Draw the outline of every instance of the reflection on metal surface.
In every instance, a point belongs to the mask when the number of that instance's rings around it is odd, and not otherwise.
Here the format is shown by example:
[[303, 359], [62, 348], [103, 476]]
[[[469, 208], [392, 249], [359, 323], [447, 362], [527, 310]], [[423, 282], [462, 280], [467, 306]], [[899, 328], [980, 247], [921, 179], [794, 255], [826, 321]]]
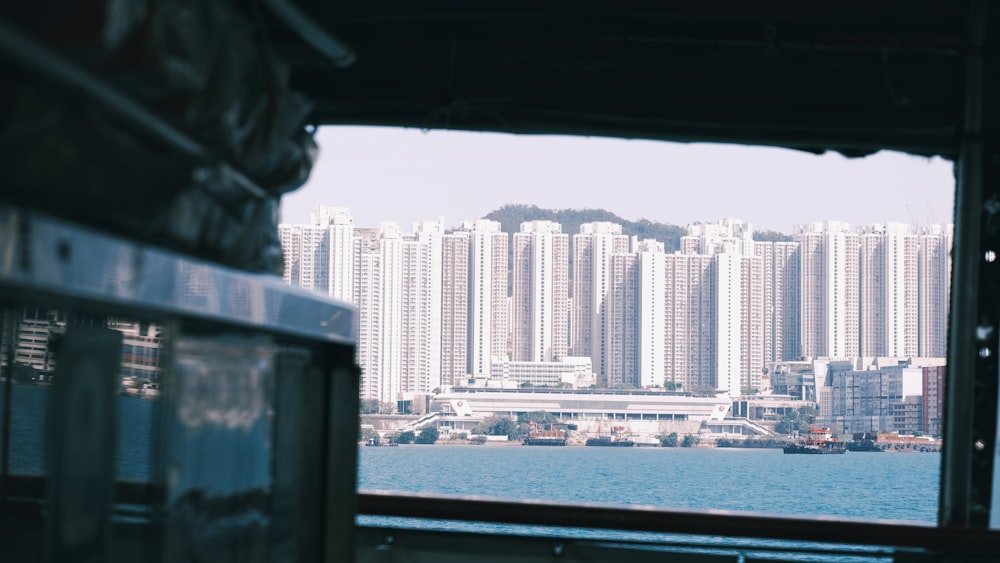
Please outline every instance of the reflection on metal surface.
[[340, 343], [353, 343], [355, 339], [354, 307], [287, 286], [276, 276], [251, 274], [185, 258], [176, 254], [127, 242], [17, 209], [0, 206], [0, 292], [25, 291], [36, 295], [104, 302], [117, 307], [140, 308], [159, 315], [177, 314]]
[[194, 492], [209, 498], [270, 489], [271, 422], [274, 378], [273, 360], [274, 348], [266, 337], [199, 336], [177, 339], [174, 349], [174, 365], [166, 396], [166, 433], [165, 440], [167, 503], [173, 503]]
[[[165, 315], [150, 323], [142, 309], [105, 311], [99, 304], [53, 305], [28, 290], [4, 294], [2, 343], [1, 417], [9, 427], [10, 474], [0, 476], [0, 560], [88, 560], [84, 547], [101, 560], [124, 560], [189, 561], [192, 557], [215, 561], [249, 561], [350, 560], [344, 555], [351, 544], [327, 537], [328, 526], [337, 524], [340, 536], [351, 531], [354, 514], [357, 396], [352, 346], [332, 344], [324, 339], [290, 339], [266, 330], [252, 331], [182, 315]], [[333, 378], [353, 378], [333, 385]]]
[[163, 442], [165, 502], [164, 561], [213, 560], [239, 560], [239, 554], [250, 547], [265, 551], [270, 505], [273, 440], [272, 429], [274, 374], [274, 348], [268, 337], [216, 336], [179, 337], [174, 343], [174, 361], [163, 404], [164, 412]]

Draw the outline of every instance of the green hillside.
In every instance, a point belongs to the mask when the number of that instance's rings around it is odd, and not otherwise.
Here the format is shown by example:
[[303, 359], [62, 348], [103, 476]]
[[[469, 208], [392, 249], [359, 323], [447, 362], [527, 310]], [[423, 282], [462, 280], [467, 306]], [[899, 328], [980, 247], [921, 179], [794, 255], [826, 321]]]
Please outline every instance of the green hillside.
[[[670, 253], [680, 250], [680, 238], [687, 233], [686, 227], [654, 222], [644, 219], [633, 221], [627, 220], [608, 211], [599, 209], [565, 209], [559, 210], [543, 209], [533, 205], [509, 204], [487, 214], [484, 218], [500, 222], [504, 233], [518, 233], [522, 222], [536, 220], [549, 220], [561, 224], [563, 233], [569, 234], [572, 242], [572, 235], [579, 233], [580, 224], [594, 222], [608, 222], [620, 224], [625, 235], [634, 235], [641, 239], [653, 239], [663, 243], [665, 252]], [[754, 239], [761, 241], [791, 241], [793, 237], [779, 232], [767, 230], [754, 232]], [[570, 293], [572, 293], [573, 255], [571, 241], [569, 252]], [[508, 258], [509, 278], [512, 265], [512, 245]], [[512, 291], [509, 279], [507, 291]]]
[[565, 209], [561, 210], [543, 209], [536, 206], [510, 204], [488, 213], [484, 218], [501, 222], [503, 231], [511, 233], [519, 232], [521, 222], [536, 220], [548, 220], [562, 224], [562, 232], [571, 236], [578, 233], [580, 225], [591, 222], [610, 222], [620, 224], [625, 235], [636, 235], [640, 239], [654, 239], [664, 243], [666, 253], [679, 250], [680, 237], [686, 233], [686, 229], [679, 226], [653, 222], [645, 219], [630, 221], [605, 210], [595, 209]]

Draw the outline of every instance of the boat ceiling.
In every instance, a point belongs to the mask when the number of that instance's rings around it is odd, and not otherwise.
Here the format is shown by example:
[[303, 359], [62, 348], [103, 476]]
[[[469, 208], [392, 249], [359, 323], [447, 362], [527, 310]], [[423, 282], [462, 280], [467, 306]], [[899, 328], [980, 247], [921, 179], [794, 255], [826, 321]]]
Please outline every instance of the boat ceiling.
[[[912, 0], [805, 2], [786, 0], [611, 1], [493, 2], [422, 1], [332, 2], [325, 0], [167, 0], [134, 4], [108, 0], [14, 3], [0, 10], [0, 128], [0, 202], [28, 207], [214, 261], [254, 271], [282, 271], [274, 213], [281, 196], [306, 182], [316, 154], [311, 125], [366, 125], [767, 145], [859, 156], [885, 149], [956, 158], [963, 131], [968, 53], [983, 53], [988, 93], [999, 76], [990, 26], [999, 19], [982, 1]], [[995, 113], [987, 106], [983, 128], [995, 130]]]
[[354, 60], [349, 66], [310, 47], [282, 21], [272, 20], [270, 34], [282, 58], [292, 64], [292, 86], [314, 101], [313, 120], [320, 124], [354, 124], [541, 134], [584, 135], [774, 145], [819, 152], [830, 149], [857, 156], [885, 148], [921, 154], [955, 155], [963, 104], [964, 48], [968, 18], [966, 3], [950, 1], [852, 1], [822, 2], [715, 0], [683, 2], [620, 1], [526, 2], [383, 1], [354, 3], [300, 0], [294, 3], [325, 31], [352, 51]]

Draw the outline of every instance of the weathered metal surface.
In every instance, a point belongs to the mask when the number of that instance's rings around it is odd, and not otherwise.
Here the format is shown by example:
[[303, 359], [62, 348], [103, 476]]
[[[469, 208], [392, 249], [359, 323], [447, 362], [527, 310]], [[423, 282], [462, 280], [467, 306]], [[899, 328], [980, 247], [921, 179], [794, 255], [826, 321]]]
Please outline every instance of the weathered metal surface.
[[120, 332], [101, 327], [88, 327], [69, 325], [59, 346], [54, 388], [48, 411], [48, 467], [46, 531], [46, 561], [78, 561], [84, 563], [98, 563], [110, 560], [112, 531], [111, 516], [115, 455], [117, 373], [122, 351], [122, 336]]
[[285, 285], [277, 276], [250, 273], [189, 259], [177, 254], [122, 240], [19, 209], [0, 205], [0, 291], [12, 296], [16, 292], [39, 299], [81, 300], [104, 307], [143, 311], [145, 315], [190, 317], [336, 343], [353, 344], [355, 340], [355, 306]]
[[173, 339], [172, 365], [163, 400], [162, 475], [157, 479], [164, 487], [163, 511], [164, 533], [162, 561], [168, 563], [195, 560], [230, 561], [266, 561], [272, 487], [274, 362], [274, 347], [266, 337], [200, 334]]
[[948, 551], [960, 557], [1000, 553], [1000, 532], [976, 528], [950, 529], [904, 522], [886, 522], [874, 523], [844, 519], [765, 516], [725, 511], [692, 512], [633, 505], [581, 505], [433, 495], [363, 492], [358, 495], [358, 512], [365, 515], [413, 518], [429, 521], [483, 522], [589, 530], [610, 530], [672, 534], [688, 534], [732, 538], [803, 541]]

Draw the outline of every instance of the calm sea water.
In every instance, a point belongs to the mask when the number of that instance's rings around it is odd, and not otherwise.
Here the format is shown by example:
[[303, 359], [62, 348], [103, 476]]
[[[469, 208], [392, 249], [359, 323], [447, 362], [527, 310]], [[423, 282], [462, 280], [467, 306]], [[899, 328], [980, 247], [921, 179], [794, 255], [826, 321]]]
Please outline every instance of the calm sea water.
[[391, 448], [359, 448], [359, 489], [485, 496], [573, 503], [603, 503], [647, 505], [673, 509], [696, 510], [718, 509], [785, 515], [827, 516], [873, 520], [904, 520], [934, 523], [936, 518], [940, 453], [871, 453], [849, 452], [843, 455], [786, 455], [779, 449], [635, 448], [409, 445]]
[[[828, 456], [786, 455], [775, 449], [637, 448], [410, 445], [391, 448], [359, 448], [359, 489], [457, 495], [468, 495], [574, 503], [607, 503], [689, 510], [731, 510], [783, 515], [826, 516], [872, 520], [905, 520], [932, 523], [936, 520], [940, 455], [935, 453], [849, 453]], [[42, 473], [45, 453], [36, 445], [44, 443], [44, 415], [50, 390], [44, 388], [13, 386], [11, 470], [20, 473]], [[120, 415], [117, 459], [119, 480], [144, 481], [149, 479], [153, 410], [157, 402], [123, 397], [117, 401]]]
[[[40, 474], [45, 470], [45, 450], [38, 445], [45, 443], [45, 414], [52, 388], [14, 385], [12, 389], [10, 465], [11, 473]], [[128, 397], [117, 397], [118, 414], [116, 464], [116, 476], [118, 480], [141, 482], [150, 480], [150, 465], [154, 401]], [[3, 385], [0, 385], [0, 415], [3, 408]]]

